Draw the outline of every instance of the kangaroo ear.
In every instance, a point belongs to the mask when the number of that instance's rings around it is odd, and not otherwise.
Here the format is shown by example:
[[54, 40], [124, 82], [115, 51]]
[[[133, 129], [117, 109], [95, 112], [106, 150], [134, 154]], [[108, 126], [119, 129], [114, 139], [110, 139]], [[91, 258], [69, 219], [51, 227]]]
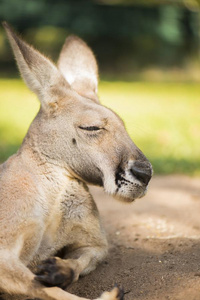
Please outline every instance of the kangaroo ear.
[[58, 68], [61, 72], [67, 81], [76, 92], [83, 96], [91, 99], [95, 101], [95, 102], [99, 102], [97, 95], [98, 81], [98, 69], [96, 60], [94, 55], [92, 51], [83, 40], [75, 36], [69, 36], [66, 40], [61, 51], [58, 61]]
[[[19, 38], [7, 23], [3, 21], [3, 25], [6, 31], [16, 59], [20, 72], [24, 80], [29, 88], [38, 95], [39, 99], [41, 100], [41, 104], [47, 104], [51, 101], [52, 103], [52, 96], [50, 91], [55, 85], [59, 83], [59, 85], [63, 83], [67, 85], [65, 80], [60, 73], [55, 65], [48, 59], [32, 47]], [[55, 90], [53, 94], [55, 95]]]

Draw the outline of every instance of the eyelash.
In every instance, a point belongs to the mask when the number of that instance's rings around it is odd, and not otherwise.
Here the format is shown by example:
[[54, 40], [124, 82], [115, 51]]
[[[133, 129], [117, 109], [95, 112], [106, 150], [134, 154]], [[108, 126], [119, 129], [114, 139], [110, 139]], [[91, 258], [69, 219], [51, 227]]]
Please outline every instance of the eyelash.
[[88, 131], [100, 131], [98, 130], [102, 129], [96, 126], [91, 126], [85, 127], [79, 126], [80, 129]]

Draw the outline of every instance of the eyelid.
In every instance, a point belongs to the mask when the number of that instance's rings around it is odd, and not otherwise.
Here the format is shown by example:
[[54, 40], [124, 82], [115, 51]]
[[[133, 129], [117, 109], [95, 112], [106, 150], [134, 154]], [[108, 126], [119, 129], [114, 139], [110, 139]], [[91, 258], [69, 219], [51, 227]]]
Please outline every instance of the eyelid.
[[82, 127], [84, 126], [79, 126], [80, 129], [90, 131], [98, 131], [102, 129], [103, 128], [101, 128], [97, 126], [90, 126]]

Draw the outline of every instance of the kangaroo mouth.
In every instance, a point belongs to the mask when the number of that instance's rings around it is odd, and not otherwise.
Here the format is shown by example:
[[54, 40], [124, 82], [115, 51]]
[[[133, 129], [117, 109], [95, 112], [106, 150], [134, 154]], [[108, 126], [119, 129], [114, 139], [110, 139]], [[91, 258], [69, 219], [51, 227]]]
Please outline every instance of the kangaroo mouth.
[[125, 185], [124, 187], [123, 183], [120, 188], [117, 188], [115, 193], [113, 196], [117, 199], [124, 202], [129, 202], [129, 203], [134, 201], [137, 199], [144, 197], [147, 191], [147, 188], [140, 187], [142, 186], [140, 185], [133, 184]]
[[148, 184], [146, 184], [142, 181], [139, 180], [133, 176], [131, 172], [127, 169], [123, 170], [120, 166], [116, 171], [115, 178], [115, 183], [116, 187], [115, 192], [113, 196], [120, 200], [124, 202], [132, 202], [136, 199], [138, 198], [142, 198], [147, 192], [147, 188]]

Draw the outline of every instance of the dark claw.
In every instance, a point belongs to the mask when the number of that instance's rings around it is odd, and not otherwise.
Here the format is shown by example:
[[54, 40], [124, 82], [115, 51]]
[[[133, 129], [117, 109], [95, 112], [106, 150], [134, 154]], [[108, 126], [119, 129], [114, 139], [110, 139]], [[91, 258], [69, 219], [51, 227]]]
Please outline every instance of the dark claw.
[[119, 300], [123, 300], [124, 298], [124, 292], [123, 288], [118, 288], [118, 292], [117, 297]]
[[114, 286], [118, 288], [118, 293], [116, 297], [118, 298], [116, 299], [123, 300], [124, 298], [124, 289], [119, 287], [118, 284], [114, 283], [116, 284]]

